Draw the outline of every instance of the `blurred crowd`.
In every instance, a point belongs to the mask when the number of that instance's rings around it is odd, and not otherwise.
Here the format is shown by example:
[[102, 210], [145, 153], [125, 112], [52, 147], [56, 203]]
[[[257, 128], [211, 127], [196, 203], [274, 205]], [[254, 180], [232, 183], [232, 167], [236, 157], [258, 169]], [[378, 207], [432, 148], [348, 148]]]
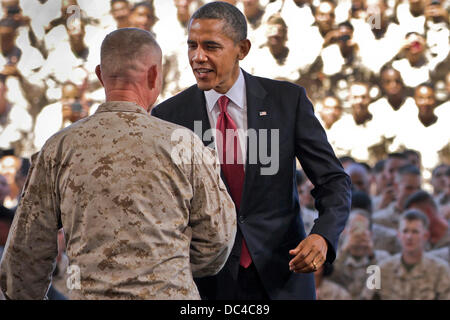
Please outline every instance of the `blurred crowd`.
[[[318, 297], [324, 299], [450, 299], [450, 168], [450, 135], [446, 125], [450, 124], [449, 0], [238, 0], [229, 2], [241, 9], [248, 21], [248, 36], [252, 44], [250, 53], [240, 64], [244, 70], [255, 75], [296, 83], [304, 87], [335, 151], [354, 183], [353, 210], [343, 235], [338, 259], [332, 267], [326, 266], [317, 272]], [[121, 27], [136, 27], [153, 32], [163, 51], [164, 85], [158, 103], [195, 84], [187, 56], [187, 26], [190, 15], [207, 0], [1, 0], [0, 28], [0, 256], [31, 161], [30, 156], [38, 151], [50, 136], [72, 123], [93, 113], [105, 98], [103, 89], [95, 74], [95, 66], [100, 62], [100, 43], [109, 32]], [[310, 193], [313, 187], [299, 169], [297, 179], [305, 226], [308, 232], [317, 214]], [[65, 280], [68, 261], [64, 254], [64, 236], [62, 230], [54, 285], [62, 294], [66, 289]], [[381, 266], [381, 290], [369, 290], [367, 284], [367, 268], [372, 265]]]

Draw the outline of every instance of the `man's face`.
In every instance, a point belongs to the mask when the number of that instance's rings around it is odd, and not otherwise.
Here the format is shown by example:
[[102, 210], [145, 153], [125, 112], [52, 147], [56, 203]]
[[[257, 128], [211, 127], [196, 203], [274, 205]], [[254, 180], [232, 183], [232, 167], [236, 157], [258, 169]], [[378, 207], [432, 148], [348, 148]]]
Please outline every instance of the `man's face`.
[[447, 167], [445, 166], [441, 166], [435, 170], [432, 176], [431, 183], [436, 194], [441, 192], [445, 189], [446, 183], [446, 178], [445, 173], [447, 169]]
[[351, 172], [350, 177], [352, 184], [358, 190], [363, 191], [367, 193], [369, 193], [369, 177], [361, 172], [356, 171], [352, 171], [354, 172]]
[[417, 254], [424, 250], [425, 245], [429, 235], [421, 220], [414, 220], [410, 221], [403, 219], [400, 221], [399, 234], [399, 238], [402, 245], [402, 253], [408, 253]]
[[422, 57], [425, 51], [425, 40], [422, 36], [415, 34], [410, 34], [406, 40], [407, 41], [406, 50], [406, 55], [407, 59], [411, 62], [415, 62], [416, 61], [421, 57]]
[[267, 42], [269, 46], [270, 47], [279, 49], [284, 47], [286, 43], [287, 39], [287, 31], [284, 27], [283, 25], [275, 23], [276, 24], [273, 24], [268, 26], [267, 35]]
[[130, 9], [129, 5], [125, 2], [121, 1], [117, 2], [115, 2], [111, 7], [111, 13], [114, 19], [118, 22], [122, 21], [127, 20], [130, 14]]
[[393, 184], [395, 175], [398, 169], [407, 163], [406, 160], [397, 158], [388, 158], [386, 162], [383, 173], [385, 177], [387, 185], [387, 186], [391, 186]]
[[83, 24], [76, 24], [67, 28], [67, 32], [68, 32], [70, 42], [74, 44], [79, 44], [83, 43], [85, 35], [85, 29]]
[[425, 8], [425, 0], [409, 0], [409, 3], [411, 11], [419, 13], [423, 13]]
[[13, 156], [6, 156], [0, 159], [0, 175], [3, 175], [6, 179], [9, 185], [13, 185], [15, 182], [15, 176], [18, 169], [20, 168], [21, 162], [20, 158]]
[[342, 109], [340, 106], [339, 102], [336, 98], [332, 97], [326, 97], [323, 102], [323, 106], [321, 112], [320, 110], [320, 114], [323, 120], [328, 123], [333, 123], [337, 121], [341, 117], [342, 113]]
[[346, 227], [346, 236], [351, 238], [355, 241], [351, 241], [352, 244], [349, 248], [349, 252], [352, 256], [357, 257], [361, 257], [369, 255], [369, 248], [371, 240], [371, 236], [369, 220], [365, 216], [358, 214], [351, 214], [350, 218]]
[[393, 69], [388, 69], [382, 73], [381, 78], [381, 84], [383, 89], [389, 97], [390, 96], [395, 96], [403, 93], [404, 86], [399, 72]]
[[416, 104], [419, 109], [419, 113], [424, 115], [428, 115], [433, 114], [433, 111], [436, 103], [435, 98], [434, 90], [428, 87], [424, 86], [419, 86], [421, 87], [416, 88], [415, 92], [414, 97]]
[[258, 8], [260, 3], [259, 2], [261, 1], [257, 0], [244, 0], [242, 1], [244, 6], [245, 7], [249, 9], [252, 8], [252, 9], [254, 8]]
[[335, 18], [334, 8], [333, 5], [328, 2], [322, 2], [318, 7], [316, 12], [315, 19], [321, 31], [325, 33], [331, 30], [333, 26]]
[[370, 101], [369, 93], [367, 87], [362, 85], [353, 85], [350, 89], [350, 96], [353, 113], [355, 115], [358, 117], [366, 115], [368, 112], [368, 108]]
[[144, 6], [141, 5], [136, 8], [135, 9], [130, 15], [129, 20], [132, 27], [138, 28], [143, 30], [150, 31], [150, 30], [153, 25], [153, 16], [151, 11], [148, 7]]
[[213, 89], [220, 93], [226, 93], [233, 85], [237, 79], [239, 74], [239, 60], [243, 59], [247, 53], [240, 43], [235, 43], [224, 31], [225, 21], [214, 19], [196, 19], [191, 22], [188, 38], [188, 55], [190, 64], [197, 82], [199, 90], [209, 90]]
[[11, 7], [13, 6], [17, 6], [19, 5], [19, 1], [17, 0], [2, 0], [1, 3], [3, 8]]
[[63, 103], [70, 103], [74, 101], [78, 98], [79, 98], [79, 91], [77, 87], [75, 85], [71, 84], [67, 84], [63, 86], [62, 91], [62, 99]]
[[397, 178], [394, 187], [396, 193], [397, 205], [398, 208], [403, 208], [406, 199], [412, 194], [420, 190], [421, 186], [421, 181], [420, 176], [415, 175], [411, 174], [405, 174], [402, 176]]
[[192, 0], [174, 0], [174, 2], [178, 12], [181, 13], [186, 14], [184, 13], [189, 13], [189, 7], [192, 2]]

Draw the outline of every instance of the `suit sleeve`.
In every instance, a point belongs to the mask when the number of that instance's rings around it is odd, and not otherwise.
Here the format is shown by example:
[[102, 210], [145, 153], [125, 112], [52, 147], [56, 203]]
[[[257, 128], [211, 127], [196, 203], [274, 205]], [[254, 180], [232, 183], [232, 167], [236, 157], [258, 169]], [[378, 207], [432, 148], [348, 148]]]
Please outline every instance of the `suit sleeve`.
[[338, 239], [345, 226], [349, 214], [351, 203], [351, 184], [350, 179], [344, 170], [327, 140], [325, 132], [314, 114], [313, 107], [306, 95], [305, 89], [301, 88], [299, 99], [296, 111], [296, 156], [299, 160], [304, 171], [315, 187], [312, 192], [315, 202], [315, 206], [319, 213], [319, 216], [311, 230], [311, 234], [318, 234], [325, 238], [328, 244], [327, 262], [332, 263], [336, 256]]
[[45, 299], [52, 277], [52, 273], [55, 267], [57, 252], [57, 238], [59, 215], [55, 199], [55, 194], [51, 177], [49, 161], [45, 161], [43, 152], [39, 152], [36, 159], [32, 159], [32, 164], [17, 211], [14, 218], [0, 267], [0, 288], [8, 299]]
[[215, 275], [222, 269], [233, 247], [237, 227], [236, 220], [236, 213], [234, 204], [220, 176], [220, 168], [213, 150], [203, 146], [202, 141], [192, 133], [193, 145], [193, 159], [192, 182], [194, 194], [191, 204], [190, 220], [189, 222], [192, 229], [192, 235], [190, 251], [190, 259], [192, 271], [194, 277], [201, 277]]

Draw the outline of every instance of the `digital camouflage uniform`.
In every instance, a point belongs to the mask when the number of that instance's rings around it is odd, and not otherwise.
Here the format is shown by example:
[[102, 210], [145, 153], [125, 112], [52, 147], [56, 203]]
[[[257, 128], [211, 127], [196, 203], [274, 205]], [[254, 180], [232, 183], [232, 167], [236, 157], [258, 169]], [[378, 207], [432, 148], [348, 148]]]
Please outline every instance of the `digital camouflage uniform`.
[[318, 300], [351, 300], [352, 298], [348, 291], [344, 289], [344, 288], [337, 284], [332, 281], [325, 279], [323, 279], [321, 284], [320, 285], [316, 290]]
[[371, 275], [367, 273], [367, 268], [372, 265], [379, 265], [380, 262], [390, 257], [388, 252], [380, 250], [375, 250], [373, 257], [366, 256], [356, 259], [345, 251], [340, 251], [337, 256], [336, 260], [333, 264], [334, 268], [330, 279], [343, 286], [351, 295], [352, 299], [356, 300], [361, 299], [361, 292], [365, 289], [368, 278]]
[[[193, 278], [216, 274], [223, 266], [232, 248], [236, 230], [235, 207], [220, 177], [220, 169], [213, 152], [206, 148], [194, 134], [184, 129], [185, 137], [172, 142], [171, 133], [180, 127], [150, 116], [144, 109], [131, 102], [109, 102], [100, 106], [94, 115], [79, 121], [51, 137], [33, 160], [31, 170], [12, 227], [0, 268], [0, 286], [4, 293], [11, 299], [41, 299], [46, 296], [57, 254], [57, 233], [59, 228], [64, 228], [70, 266], [79, 266], [82, 288], [71, 290], [70, 299], [200, 299]], [[170, 153], [178, 149], [192, 155], [186, 162], [175, 164]], [[202, 163], [202, 159], [213, 163], [209, 165]]]
[[446, 262], [427, 253], [422, 256], [422, 260], [409, 271], [405, 267], [401, 260], [401, 254], [398, 254], [384, 261], [380, 264], [381, 280], [381, 288], [372, 290], [366, 288], [363, 295], [367, 299], [398, 300], [450, 300], [450, 270]]

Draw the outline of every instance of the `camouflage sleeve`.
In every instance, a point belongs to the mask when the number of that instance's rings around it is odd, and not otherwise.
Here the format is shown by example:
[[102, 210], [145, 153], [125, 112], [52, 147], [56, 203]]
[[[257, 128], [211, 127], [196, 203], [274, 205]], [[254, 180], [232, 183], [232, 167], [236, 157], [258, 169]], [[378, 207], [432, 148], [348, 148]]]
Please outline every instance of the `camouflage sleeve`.
[[57, 239], [58, 223], [54, 189], [49, 172], [51, 165], [46, 163], [42, 152], [32, 157], [32, 164], [11, 228], [0, 267], [0, 288], [8, 299], [45, 299], [49, 287], [57, 253]]
[[212, 150], [203, 146], [201, 140], [195, 137], [193, 141], [193, 158], [192, 182], [194, 194], [191, 204], [190, 223], [192, 230], [192, 236], [190, 254], [190, 258], [191, 266], [194, 277], [201, 277], [213, 275], [219, 272], [224, 265], [230, 253], [233, 246], [236, 232], [236, 215], [234, 203], [229, 195], [223, 182], [220, 176], [220, 167], [216, 159], [215, 152]]
[[450, 300], [450, 268], [445, 264], [446, 262], [442, 260], [442, 265], [438, 268], [441, 269], [437, 272], [442, 276], [439, 277], [439, 281], [437, 283], [437, 299], [442, 300]]

